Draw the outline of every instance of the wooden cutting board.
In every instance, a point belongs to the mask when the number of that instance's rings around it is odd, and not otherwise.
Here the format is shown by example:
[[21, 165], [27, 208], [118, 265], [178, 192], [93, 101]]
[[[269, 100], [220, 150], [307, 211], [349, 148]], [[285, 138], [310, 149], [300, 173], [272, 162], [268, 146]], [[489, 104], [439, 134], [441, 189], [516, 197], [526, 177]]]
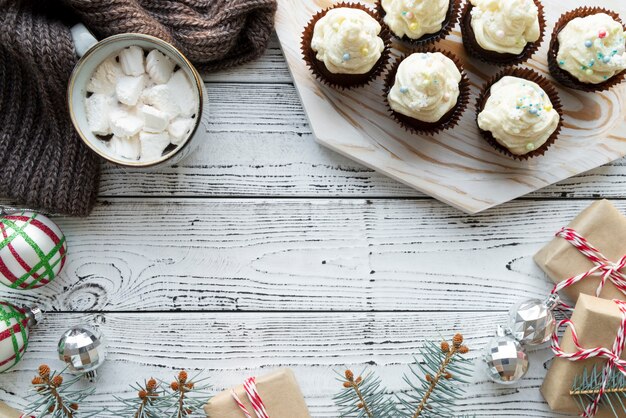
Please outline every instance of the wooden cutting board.
[[[558, 140], [543, 156], [520, 162], [499, 154], [480, 137], [475, 121], [475, 99], [479, 88], [490, 77], [499, 71], [497, 67], [484, 64], [465, 55], [458, 26], [448, 37], [436, 45], [440, 48], [452, 51], [461, 58], [472, 83], [472, 99], [458, 127], [432, 137], [408, 133], [388, 116], [382, 93], [382, 77], [366, 87], [344, 92], [324, 86], [313, 78], [301, 56], [300, 41], [302, 30], [314, 13], [333, 4], [331, 0], [279, 0], [276, 28], [284, 53], [316, 139], [322, 144], [352, 159], [468, 213], [476, 213], [575, 175], [605, 164], [626, 155], [626, 82], [605, 93], [585, 93], [558, 86], [564, 108], [564, 127]], [[621, 0], [561, 1], [544, 0], [547, 28], [541, 48], [525, 65], [549, 76], [546, 55], [550, 36], [555, 22], [563, 12], [584, 5], [611, 8], [626, 18], [626, 7]], [[395, 49], [394, 56], [407, 51]], [[372, 5], [374, 0], [368, 0], [361, 3]]]

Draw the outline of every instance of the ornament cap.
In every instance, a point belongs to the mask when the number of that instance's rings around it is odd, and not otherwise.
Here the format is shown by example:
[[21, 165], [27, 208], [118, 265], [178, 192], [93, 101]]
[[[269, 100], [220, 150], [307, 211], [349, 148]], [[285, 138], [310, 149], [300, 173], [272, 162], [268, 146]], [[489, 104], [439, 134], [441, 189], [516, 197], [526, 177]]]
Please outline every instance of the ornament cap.
[[25, 313], [29, 321], [28, 322], [29, 327], [35, 326], [43, 320], [43, 311], [38, 306], [34, 306], [34, 307], [27, 308], [26, 313]]

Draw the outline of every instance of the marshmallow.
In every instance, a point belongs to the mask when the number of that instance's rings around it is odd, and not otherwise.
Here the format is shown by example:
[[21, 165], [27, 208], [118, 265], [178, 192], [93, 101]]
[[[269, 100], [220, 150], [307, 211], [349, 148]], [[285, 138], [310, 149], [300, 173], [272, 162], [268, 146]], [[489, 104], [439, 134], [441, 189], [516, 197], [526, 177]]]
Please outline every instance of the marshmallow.
[[138, 76], [144, 74], [144, 53], [143, 49], [137, 46], [131, 46], [124, 49], [119, 53], [119, 60], [123, 71], [126, 75], [133, 76]]
[[143, 130], [152, 133], [156, 133], [164, 131], [168, 126], [169, 122], [169, 118], [166, 113], [161, 111], [154, 107], [147, 105], [142, 105], [139, 111], [144, 120], [144, 125]]
[[137, 160], [140, 158], [141, 148], [141, 144], [137, 135], [130, 137], [123, 137], [113, 136], [109, 142], [109, 148], [113, 154], [132, 160]]
[[86, 98], [85, 102], [87, 119], [89, 128], [95, 135], [107, 135], [111, 133], [111, 129], [109, 120], [109, 116], [114, 107], [114, 100], [109, 96], [102, 94], [98, 94], [96, 93]]
[[194, 126], [195, 120], [190, 118], [177, 118], [169, 124], [168, 131], [169, 132], [172, 144], [179, 145], [185, 140]]
[[180, 109], [173, 93], [167, 85], [157, 85], [148, 89], [147, 89], [142, 93], [141, 98], [143, 102], [157, 108], [157, 109], [166, 113], [171, 120], [180, 114]]
[[169, 58], [154, 48], [146, 57], [146, 69], [152, 81], [153, 81], [157, 84], [164, 84], [169, 80], [176, 64]]
[[170, 143], [170, 139], [167, 132], [155, 133], [142, 132], [139, 134], [139, 138], [141, 145], [141, 161], [150, 161], [160, 159], [163, 153], [163, 152]]
[[132, 106], [136, 105], [138, 100], [142, 93], [144, 86], [144, 76], [122, 76], [118, 78], [115, 90], [117, 98], [121, 103]]
[[94, 72], [86, 86], [86, 90], [89, 92], [111, 95], [115, 92], [115, 89], [117, 78], [123, 75], [122, 69], [119, 63], [117, 63], [114, 57], [110, 57], [101, 63]]
[[143, 127], [144, 121], [139, 117], [134, 115], [123, 109], [116, 109], [110, 113], [110, 124], [113, 135], [121, 137], [130, 137], [137, 134]]
[[181, 114], [186, 117], [190, 117], [197, 112], [198, 102], [197, 95], [195, 94], [191, 84], [187, 76], [182, 69], [174, 72], [166, 85], [169, 87], [171, 92], [175, 93], [173, 96], [177, 102], [180, 109]]

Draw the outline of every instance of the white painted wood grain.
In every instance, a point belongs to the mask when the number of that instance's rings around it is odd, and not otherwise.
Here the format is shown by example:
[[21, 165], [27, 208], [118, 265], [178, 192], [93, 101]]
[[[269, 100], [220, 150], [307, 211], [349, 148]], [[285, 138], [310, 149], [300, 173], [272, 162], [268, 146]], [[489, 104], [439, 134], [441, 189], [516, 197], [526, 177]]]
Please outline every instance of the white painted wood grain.
[[[611, 92], [587, 94], [559, 88], [563, 111], [564, 127], [558, 140], [544, 156], [520, 162], [499, 153], [480, 137], [475, 121], [474, 98], [457, 127], [431, 137], [409, 134], [389, 116], [382, 95], [383, 82], [380, 78], [368, 86], [360, 89], [342, 90], [327, 87], [315, 80], [304, 62], [300, 48], [302, 30], [315, 12], [334, 4], [332, 0], [319, 0], [303, 3], [298, 0], [280, 0], [276, 28], [288, 64], [317, 140], [326, 146], [412, 187], [469, 213], [476, 213], [619, 158], [626, 154], [626, 142], [623, 133], [626, 128], [626, 117], [623, 99], [626, 94], [626, 84], [617, 85]], [[483, 65], [467, 57], [461, 45], [460, 33], [456, 31], [438, 46], [459, 55], [473, 85], [474, 97], [485, 81], [498, 71], [497, 67]], [[547, 2], [544, 6], [549, 35], [555, 21], [573, 5], [566, 2]], [[547, 39], [527, 65], [547, 75]], [[584, 4], [619, 9], [619, 0], [588, 0]], [[374, 0], [363, 1], [371, 6]]]
[[[425, 196], [416, 191], [317, 144], [314, 139], [294, 87], [286, 84], [267, 84], [225, 83], [207, 83], [211, 103], [212, 120], [206, 127], [206, 140], [192, 157], [179, 166], [148, 173], [128, 172], [109, 165], [104, 166], [100, 194], [104, 196], [249, 196], [374, 197]], [[626, 188], [626, 165], [620, 160], [614, 164], [596, 169], [533, 193], [531, 197], [590, 197], [597, 196], [622, 197]]]
[[[551, 287], [544, 275], [533, 263], [532, 255], [591, 201], [517, 201], [475, 216], [468, 216], [435, 200], [232, 199], [112, 199], [100, 202], [92, 216], [85, 219], [57, 218], [68, 238], [69, 254], [64, 273], [50, 285], [30, 292], [8, 291], [11, 297], [25, 303], [39, 302], [47, 309], [67, 311], [214, 310], [227, 311], [336, 310], [387, 311], [404, 310], [419, 311], [435, 309], [501, 311], [523, 298], [544, 296]], [[620, 200], [617, 207], [626, 212], [626, 202]]]
[[[471, 358], [477, 359], [480, 353], [478, 348], [485, 345], [493, 331], [494, 324], [505, 320], [505, 315], [489, 313], [424, 312], [420, 313], [268, 313], [233, 314], [229, 313], [193, 313], [103, 314], [99, 320], [104, 322], [102, 329], [109, 341], [109, 358], [101, 370], [96, 399], [100, 405], [113, 405], [112, 396], [133, 396], [127, 384], [153, 376], [168, 380], [181, 368], [206, 371], [212, 385], [218, 390], [241, 383], [245, 377], [264, 373], [276, 367], [286, 366], [293, 368], [300, 383], [313, 417], [337, 418], [331, 399], [338, 385], [333, 371], [349, 367], [358, 372], [366, 362], [382, 376], [390, 391], [397, 393], [408, 389], [401, 376], [425, 339], [437, 339], [457, 331], [466, 334]], [[538, 391], [544, 371], [543, 364], [549, 356], [547, 348], [531, 352], [532, 364], [528, 377], [516, 386], [508, 387], [497, 386], [487, 381], [477, 368], [473, 384], [465, 387], [467, 393], [458, 409], [484, 417], [558, 417], [549, 412]], [[0, 375], [0, 398], [17, 405], [22, 405], [25, 392], [39, 364], [46, 363], [56, 369], [62, 365], [53, 355], [58, 337], [69, 325], [94, 319], [76, 314], [50, 314], [44, 326], [33, 333], [29, 350], [24, 360], [9, 373]]]

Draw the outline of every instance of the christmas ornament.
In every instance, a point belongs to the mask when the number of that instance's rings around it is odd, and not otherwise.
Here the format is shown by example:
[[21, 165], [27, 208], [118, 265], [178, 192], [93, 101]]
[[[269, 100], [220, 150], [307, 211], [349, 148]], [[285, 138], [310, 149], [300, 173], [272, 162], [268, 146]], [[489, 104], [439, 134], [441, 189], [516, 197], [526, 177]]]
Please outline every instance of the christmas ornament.
[[499, 326], [497, 330], [496, 335], [487, 346], [484, 359], [487, 366], [488, 376], [492, 381], [502, 384], [512, 384], [516, 382], [524, 376], [528, 370], [529, 364], [528, 357], [523, 347], [513, 336], [510, 332]]
[[553, 294], [544, 301], [537, 299], [532, 299], [521, 302], [513, 306], [509, 313], [509, 327], [514, 338], [522, 344], [532, 345], [536, 345], [544, 343], [548, 341], [555, 330], [556, 324], [556, 320], [553, 311], [559, 303], [559, 299], [557, 295]]
[[96, 369], [101, 366], [105, 360], [106, 354], [106, 347], [102, 333], [97, 328], [82, 325], [71, 328], [64, 333], [60, 339], [58, 345], [58, 350], [59, 358], [67, 364], [69, 372], [76, 374], [84, 374], [85, 378], [92, 382], [96, 381]]
[[56, 224], [46, 216], [32, 211], [25, 210], [8, 212], [7, 210], [0, 208], [0, 282], [11, 288], [18, 289], [30, 289], [40, 287], [54, 280], [64, 266], [67, 249], [65, 236]]
[[4, 301], [0, 301], [0, 373], [9, 369], [19, 362], [23, 356], [27, 348], [30, 328], [42, 320], [42, 312], [39, 308], [35, 307], [25, 309], [16, 307]]

